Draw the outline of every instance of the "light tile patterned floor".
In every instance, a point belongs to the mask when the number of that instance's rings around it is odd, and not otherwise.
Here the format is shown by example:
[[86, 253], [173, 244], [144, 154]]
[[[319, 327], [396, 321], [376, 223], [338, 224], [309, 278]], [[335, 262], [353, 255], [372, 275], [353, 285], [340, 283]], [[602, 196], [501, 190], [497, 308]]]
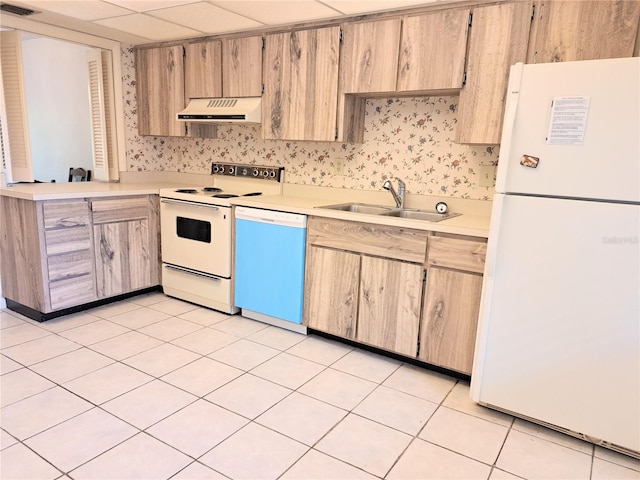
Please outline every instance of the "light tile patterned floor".
[[316, 336], [303, 336], [237, 316], [230, 316], [154, 293], [39, 324], [7, 310], [0, 311], [0, 479], [242, 479], [494, 479], [640, 479], [640, 461], [479, 406], [468, 398], [468, 384], [446, 376]]

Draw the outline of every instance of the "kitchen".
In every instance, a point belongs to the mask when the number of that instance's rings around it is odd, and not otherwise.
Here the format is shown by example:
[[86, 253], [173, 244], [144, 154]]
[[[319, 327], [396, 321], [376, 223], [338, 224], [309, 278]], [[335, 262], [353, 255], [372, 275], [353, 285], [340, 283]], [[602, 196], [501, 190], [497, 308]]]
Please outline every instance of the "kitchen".
[[[486, 163], [494, 163], [498, 152], [496, 147], [473, 148], [432, 137], [433, 127], [428, 134], [424, 133], [424, 125], [439, 115], [441, 124], [436, 124], [439, 130], [452, 129], [455, 98], [451, 97], [424, 97], [415, 99], [383, 100], [369, 100], [365, 111], [371, 119], [371, 131], [378, 129], [380, 140], [373, 145], [368, 141], [361, 147], [347, 144], [346, 148], [354, 148], [344, 152], [345, 147], [334, 148], [328, 144], [316, 144], [289, 142], [275, 142], [275, 147], [266, 141], [260, 141], [255, 127], [224, 127], [225, 134], [237, 140], [228, 146], [218, 147], [214, 140], [198, 140], [173, 138], [149, 139], [142, 137], [143, 142], [150, 142], [150, 146], [141, 148], [128, 158], [128, 162], [135, 162], [142, 156], [140, 163], [128, 165], [129, 172], [123, 172], [123, 181], [127, 176], [136, 177], [135, 170], [145, 170], [153, 158], [163, 158], [163, 162], [157, 169], [167, 169], [164, 162], [174, 162], [169, 171], [183, 171], [204, 174], [209, 173], [211, 159], [199, 160], [201, 150], [206, 151], [210, 149], [213, 159], [224, 151], [227, 162], [240, 155], [258, 155], [262, 158], [274, 161], [275, 165], [284, 165], [287, 181], [294, 179], [297, 184], [355, 188], [356, 192], [348, 192], [340, 201], [361, 201], [368, 203], [392, 205], [393, 200], [390, 194], [381, 189], [385, 180], [399, 178], [405, 180], [408, 187], [407, 204], [412, 207], [433, 209], [434, 198], [424, 198], [418, 194], [432, 195], [436, 192], [447, 192], [437, 200], [444, 200], [454, 213], [471, 204], [471, 212], [467, 211], [459, 218], [447, 222], [463, 222], [473, 217], [473, 209], [488, 218], [488, 202], [479, 200], [492, 194], [487, 187], [480, 187], [472, 182], [465, 182], [464, 176], [474, 176], [466, 167], [465, 162], [478, 161], [478, 157], [490, 159]], [[412, 168], [412, 162], [404, 163], [405, 152], [398, 149], [400, 145], [417, 149], [416, 160], [422, 153], [425, 165], [429, 154], [436, 158], [428, 167], [438, 178], [432, 187], [421, 178], [411, 174], [417, 167]], [[308, 190], [286, 183], [282, 187], [298, 192], [298, 196], [311, 196], [310, 192], [318, 191], [318, 187], [313, 187]], [[433, 153], [433, 149], [419, 151], [424, 139], [444, 147], [442, 153]], [[386, 222], [391, 226], [418, 225], [403, 223], [390, 219]], [[425, 117], [411, 119], [417, 109], [421, 112], [427, 108]], [[246, 150], [240, 147], [236, 150], [235, 143], [239, 140], [250, 145]], [[391, 137], [393, 141], [391, 151], [382, 150]], [[434, 224], [434, 229], [446, 232], [447, 226]], [[457, 177], [455, 173], [462, 164], [466, 168]], [[332, 171], [341, 169], [346, 175], [334, 175]], [[342, 219], [355, 218], [346, 213], [337, 217]], [[479, 170], [480, 165], [471, 163], [471, 171]], [[166, 171], [148, 177], [162, 178]], [[468, 224], [464, 232], [474, 236]], [[408, 142], [414, 135], [419, 139], [414, 143]], [[200, 184], [205, 187], [212, 179], [207, 179]], [[329, 168], [323, 166], [325, 159], [329, 159]], [[374, 123], [378, 114], [380, 123]], [[218, 126], [219, 139], [221, 133]]]

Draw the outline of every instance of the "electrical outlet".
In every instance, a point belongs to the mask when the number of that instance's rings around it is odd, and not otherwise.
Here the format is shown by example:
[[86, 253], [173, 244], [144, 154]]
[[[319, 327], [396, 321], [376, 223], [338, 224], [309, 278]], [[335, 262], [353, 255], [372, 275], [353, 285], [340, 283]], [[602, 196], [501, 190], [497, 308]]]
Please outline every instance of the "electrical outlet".
[[481, 165], [479, 169], [479, 176], [480, 174], [479, 182], [479, 186], [484, 187], [493, 187], [495, 184], [495, 166], [489, 165]]
[[345, 160], [347, 160], [343, 157], [338, 157], [340, 158], [336, 158], [333, 162], [334, 170], [334, 174], [339, 176], [344, 175], [344, 170]]

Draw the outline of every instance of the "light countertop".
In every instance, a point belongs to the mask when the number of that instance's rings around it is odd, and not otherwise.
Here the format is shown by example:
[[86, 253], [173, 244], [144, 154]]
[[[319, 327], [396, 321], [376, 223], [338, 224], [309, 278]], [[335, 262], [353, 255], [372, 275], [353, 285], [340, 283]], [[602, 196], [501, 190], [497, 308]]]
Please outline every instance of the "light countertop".
[[[491, 202], [450, 198], [445, 198], [452, 212], [462, 214], [439, 222], [433, 222], [318, 208], [322, 206], [350, 202], [392, 206], [392, 200], [388, 192], [373, 192], [283, 184], [282, 194], [253, 197], [241, 197], [230, 200], [232, 204], [264, 209], [376, 224], [485, 238], [488, 238]], [[0, 188], [0, 195], [36, 201], [94, 197], [158, 194], [161, 188], [184, 187], [187, 183], [158, 181], [146, 183], [71, 182], [67, 183], [38, 183], [18, 184]], [[407, 207], [433, 210], [436, 201], [444, 200], [442, 197], [419, 196], [407, 195]]]
[[0, 188], [0, 195], [36, 201], [93, 197], [104, 197], [113, 196], [158, 194], [160, 188], [183, 186], [175, 183], [119, 183], [97, 182], [86, 182], [34, 183], [15, 184]]

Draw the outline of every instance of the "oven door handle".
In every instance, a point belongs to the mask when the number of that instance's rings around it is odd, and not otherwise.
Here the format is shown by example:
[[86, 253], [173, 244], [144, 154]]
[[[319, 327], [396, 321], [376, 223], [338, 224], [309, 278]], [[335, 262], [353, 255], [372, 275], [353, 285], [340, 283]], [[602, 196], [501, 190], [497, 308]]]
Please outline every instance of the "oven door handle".
[[191, 274], [207, 278], [216, 281], [221, 281], [221, 278], [214, 275], [209, 274], [187, 268], [165, 263], [164, 265], [169, 269], [170, 269]]
[[216, 211], [219, 210], [219, 207], [212, 205], [196, 203], [187, 201], [183, 201], [166, 199], [161, 199], [161, 203], [176, 205], [182, 206], [197, 207], [211, 209]]

